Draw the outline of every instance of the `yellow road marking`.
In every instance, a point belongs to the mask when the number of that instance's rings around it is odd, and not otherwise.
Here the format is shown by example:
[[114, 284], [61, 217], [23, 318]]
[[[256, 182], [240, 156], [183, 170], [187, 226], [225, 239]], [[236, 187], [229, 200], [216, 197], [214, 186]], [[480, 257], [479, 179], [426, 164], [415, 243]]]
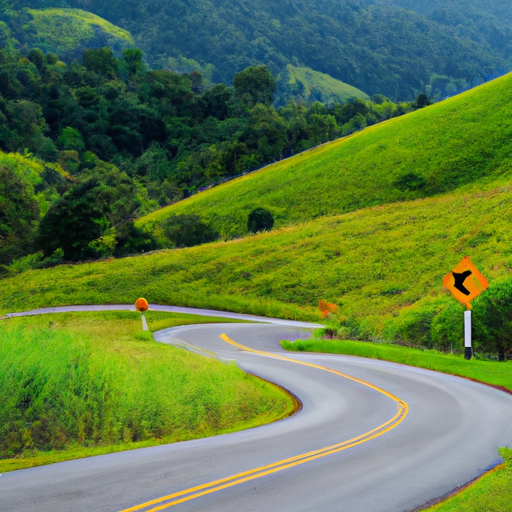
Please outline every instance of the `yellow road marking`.
[[[379, 426], [357, 437], [317, 450], [302, 454], [250, 470], [158, 498], [119, 512], [133, 512], [148, 509], [144, 512], [157, 512], [196, 498], [252, 480], [332, 454], [348, 449], [380, 436], [392, 429], [402, 422], [409, 410], [407, 403], [388, 392], [368, 382], [332, 369], [330, 368], [270, 353], [249, 348], [232, 340], [223, 333], [220, 337], [225, 341], [245, 351], [283, 360], [329, 372], [359, 383], [377, 391], [397, 402], [397, 413], [391, 419]], [[154, 505], [160, 505], [155, 507], [147, 508]]]

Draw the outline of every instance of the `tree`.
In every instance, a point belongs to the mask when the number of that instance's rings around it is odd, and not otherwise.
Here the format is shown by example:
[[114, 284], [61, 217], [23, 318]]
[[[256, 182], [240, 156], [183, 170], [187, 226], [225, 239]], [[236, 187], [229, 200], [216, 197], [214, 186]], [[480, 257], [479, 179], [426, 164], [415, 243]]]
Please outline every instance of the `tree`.
[[202, 221], [199, 216], [195, 215], [175, 215], [167, 220], [164, 226], [164, 233], [167, 238], [173, 242], [176, 247], [189, 247], [206, 243], [211, 242], [217, 239], [218, 235], [213, 229]]
[[473, 324], [474, 340], [475, 349], [480, 350], [485, 353], [495, 353], [500, 361], [504, 361], [512, 358], [512, 279], [503, 279], [492, 282], [487, 290], [474, 300], [473, 317]]
[[134, 75], [143, 74], [146, 69], [146, 67], [143, 61], [143, 55], [141, 50], [137, 48], [129, 48], [131, 49], [126, 49], [121, 52], [121, 56], [122, 58], [119, 69], [122, 76], [126, 79]]
[[414, 103], [413, 102], [413, 107], [417, 109], [423, 108], [432, 104], [432, 103], [428, 97], [425, 93], [420, 93], [417, 97]]
[[95, 252], [88, 247], [89, 243], [102, 235], [108, 225], [104, 212], [97, 200], [95, 190], [99, 185], [98, 180], [92, 179], [73, 187], [51, 207], [41, 221], [39, 228], [38, 245], [43, 251], [45, 256], [49, 256], [57, 249], [62, 249], [66, 260], [76, 261], [95, 257]]
[[235, 74], [233, 82], [236, 94], [242, 102], [251, 107], [258, 103], [262, 103], [268, 105], [272, 103], [274, 94], [277, 86], [277, 81], [274, 79], [269, 70], [265, 65], [248, 67], [243, 71]]
[[274, 223], [274, 219], [271, 212], [261, 207], [258, 207], [249, 213], [247, 226], [249, 231], [253, 233], [264, 230], [269, 230], [273, 227]]
[[41, 183], [40, 173], [43, 168], [32, 160], [16, 155], [8, 155], [0, 154], [0, 264], [8, 264], [14, 259], [29, 253], [32, 248], [36, 228], [40, 213], [41, 199], [36, 196], [35, 187]]
[[110, 48], [106, 47], [95, 50], [89, 48], [84, 54], [82, 60], [83, 64], [87, 70], [95, 73], [108, 79], [112, 79], [118, 77], [118, 69], [119, 65], [118, 61]]

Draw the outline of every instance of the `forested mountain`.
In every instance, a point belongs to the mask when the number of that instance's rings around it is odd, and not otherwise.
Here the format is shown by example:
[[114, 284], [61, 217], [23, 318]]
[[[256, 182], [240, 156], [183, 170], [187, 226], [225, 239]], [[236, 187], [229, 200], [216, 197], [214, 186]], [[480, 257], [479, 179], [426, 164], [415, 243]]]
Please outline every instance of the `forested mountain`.
[[449, 95], [512, 69], [511, 38], [511, 9], [509, 0], [456, 0], [448, 2], [437, 0], [262, 0], [149, 0], [145, 2], [132, 0], [14, 0], [14, 7], [76, 7], [88, 10], [131, 32], [138, 46], [144, 50], [152, 66], [187, 71], [194, 66], [209, 70], [214, 82], [230, 83], [234, 74], [250, 65], [265, 64], [275, 75], [289, 65], [304, 66], [329, 75], [371, 94], [382, 93], [394, 100], [411, 99], [423, 91], [439, 96]]

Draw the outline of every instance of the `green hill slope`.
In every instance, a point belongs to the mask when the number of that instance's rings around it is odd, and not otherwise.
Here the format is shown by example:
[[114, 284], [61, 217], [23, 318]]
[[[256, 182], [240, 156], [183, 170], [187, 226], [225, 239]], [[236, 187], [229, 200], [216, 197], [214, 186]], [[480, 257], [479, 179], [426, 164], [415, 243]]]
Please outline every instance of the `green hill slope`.
[[295, 67], [289, 64], [281, 74], [278, 83], [275, 102], [276, 106], [284, 105], [288, 100], [311, 102], [318, 101], [324, 104], [329, 105], [340, 103], [345, 103], [350, 100], [356, 98], [369, 99], [369, 95], [358, 89], [333, 78], [327, 74], [318, 72], [306, 67]]
[[247, 220], [249, 212], [256, 207], [265, 207], [273, 213], [278, 228], [326, 215], [339, 214], [367, 207], [439, 194], [490, 176], [498, 176], [512, 167], [512, 73], [480, 87], [432, 106], [371, 127], [353, 135], [319, 147], [194, 196], [186, 200], [157, 211], [139, 220], [139, 224], [158, 223], [175, 214], [197, 214], [209, 222], [224, 237], [247, 235]]
[[[16, 17], [12, 17], [10, 24], [17, 38], [30, 48], [39, 48], [45, 53], [54, 53], [65, 60], [70, 60], [80, 57], [86, 49], [108, 46], [116, 51], [135, 45], [130, 32], [119, 27], [94, 14], [78, 9], [49, 8], [47, 9], [28, 9]], [[24, 23], [20, 30], [16, 30], [20, 21]]]
[[[458, 307], [453, 299], [442, 292], [442, 278], [466, 253], [489, 280], [509, 274], [512, 263], [510, 219], [512, 215], [511, 173], [498, 180], [443, 196], [370, 208], [342, 215], [322, 218], [303, 224], [235, 241], [209, 244], [187, 249], [164, 251], [137, 257], [27, 272], [1, 281], [0, 312], [4, 312], [58, 304], [127, 303], [142, 295], [152, 302], [224, 309], [291, 318], [318, 319], [316, 308], [319, 298], [338, 304], [340, 317], [356, 336], [392, 339], [408, 338], [412, 326], [419, 322], [427, 329], [445, 315], [457, 316]], [[449, 344], [450, 337], [458, 333], [442, 331], [443, 322], [438, 322], [439, 343]]]

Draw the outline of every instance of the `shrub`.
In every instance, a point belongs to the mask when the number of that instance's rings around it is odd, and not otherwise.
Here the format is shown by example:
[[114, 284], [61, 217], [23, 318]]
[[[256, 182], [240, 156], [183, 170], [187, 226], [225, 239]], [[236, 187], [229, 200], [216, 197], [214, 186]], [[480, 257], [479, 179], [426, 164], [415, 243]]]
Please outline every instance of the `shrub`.
[[190, 247], [214, 241], [218, 238], [218, 234], [210, 226], [206, 224], [196, 215], [188, 215], [184, 214], [174, 216], [168, 219], [164, 226], [163, 230], [166, 237], [173, 242], [176, 247]]
[[393, 183], [395, 187], [403, 191], [419, 191], [423, 190], [427, 186], [427, 182], [425, 178], [413, 172], [409, 172], [397, 178]]
[[475, 347], [487, 353], [497, 355], [500, 361], [504, 361], [512, 358], [512, 279], [502, 279], [491, 283], [487, 291], [475, 299], [474, 304], [474, 311], [472, 316], [473, 328], [473, 336], [475, 339]]
[[249, 213], [247, 227], [250, 232], [255, 233], [259, 231], [266, 230], [270, 230], [274, 224], [274, 220], [273, 216], [271, 212], [263, 208], [257, 208]]

